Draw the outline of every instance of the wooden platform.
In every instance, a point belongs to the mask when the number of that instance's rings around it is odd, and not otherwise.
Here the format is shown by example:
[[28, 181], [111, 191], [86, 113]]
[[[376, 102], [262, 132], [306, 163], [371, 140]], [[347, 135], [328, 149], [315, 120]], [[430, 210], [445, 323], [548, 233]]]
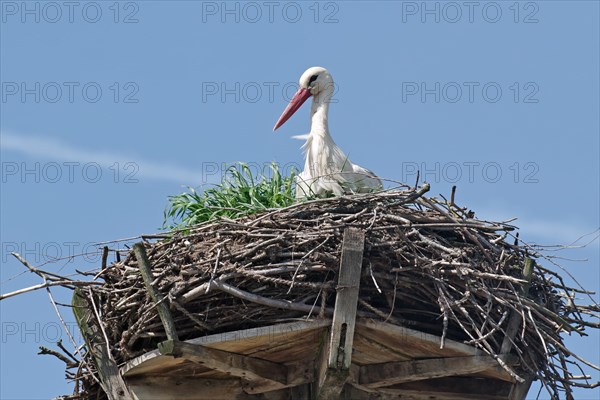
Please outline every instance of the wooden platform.
[[[322, 378], [327, 375], [325, 347], [330, 335], [331, 319], [289, 323], [213, 335], [184, 342], [172, 349], [173, 355], [164, 355], [158, 350], [147, 353], [127, 363], [120, 370], [133, 396], [141, 400], [160, 399], [198, 400], [203, 399], [312, 399], [323, 398], [324, 386], [335, 379]], [[351, 365], [348, 376], [340, 378], [340, 394], [332, 398], [351, 399], [504, 400], [509, 399], [520, 400], [513, 379], [499, 366], [497, 361], [470, 346], [447, 339], [444, 349], [440, 349], [440, 337], [389, 324], [358, 319], [354, 336]]]

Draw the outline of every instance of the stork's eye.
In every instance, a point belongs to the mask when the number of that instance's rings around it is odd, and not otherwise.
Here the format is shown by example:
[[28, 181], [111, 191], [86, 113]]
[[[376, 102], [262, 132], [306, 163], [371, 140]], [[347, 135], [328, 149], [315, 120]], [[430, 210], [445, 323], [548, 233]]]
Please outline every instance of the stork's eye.
[[309, 81], [309, 87], [318, 77], [318, 75], [315, 75], [311, 76], [311, 77]]

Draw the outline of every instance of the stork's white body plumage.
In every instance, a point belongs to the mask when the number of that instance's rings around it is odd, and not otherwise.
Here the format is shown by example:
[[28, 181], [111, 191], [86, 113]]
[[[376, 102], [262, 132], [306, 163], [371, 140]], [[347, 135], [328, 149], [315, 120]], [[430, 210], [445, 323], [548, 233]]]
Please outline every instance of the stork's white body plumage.
[[348, 193], [359, 193], [382, 189], [381, 180], [372, 172], [351, 162], [344, 152], [338, 147], [329, 133], [328, 120], [328, 111], [334, 91], [334, 83], [332, 77], [326, 69], [321, 67], [311, 67], [300, 78], [300, 88], [276, 124], [274, 130], [282, 125], [302, 104], [308, 97], [313, 96], [313, 101], [311, 109], [311, 119], [310, 134], [301, 137], [306, 139], [303, 149], [305, 153], [305, 164], [304, 169], [298, 176], [296, 182], [296, 197], [301, 198], [311, 196], [325, 196], [331, 194], [338, 196]]

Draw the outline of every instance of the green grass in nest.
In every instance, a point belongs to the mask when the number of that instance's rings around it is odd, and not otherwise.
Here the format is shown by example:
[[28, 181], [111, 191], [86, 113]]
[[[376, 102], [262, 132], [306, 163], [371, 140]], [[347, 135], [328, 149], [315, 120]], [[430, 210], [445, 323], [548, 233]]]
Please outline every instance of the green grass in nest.
[[164, 214], [163, 229], [181, 229], [192, 225], [222, 217], [226, 217], [232, 219], [260, 212], [272, 208], [281, 208], [293, 204], [295, 200], [294, 180], [297, 173], [294, 169], [289, 176], [283, 176], [277, 164], [273, 162], [261, 172], [260, 176], [254, 177], [250, 168], [244, 163], [238, 163], [227, 168], [221, 183], [200, 192], [189, 186], [188, 191], [177, 195], [170, 196]]

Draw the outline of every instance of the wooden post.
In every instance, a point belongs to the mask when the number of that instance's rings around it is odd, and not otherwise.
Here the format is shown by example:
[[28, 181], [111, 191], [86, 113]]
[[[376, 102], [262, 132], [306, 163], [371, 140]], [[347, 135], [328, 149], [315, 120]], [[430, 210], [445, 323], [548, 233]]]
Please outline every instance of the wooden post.
[[316, 390], [316, 397], [320, 400], [338, 399], [345, 383], [348, 378], [352, 357], [353, 342], [356, 318], [364, 245], [364, 232], [358, 228], [345, 228], [344, 233], [336, 299], [330, 337], [327, 348], [327, 368], [323, 383], [317, 381]]
[[76, 288], [72, 300], [73, 311], [77, 322], [88, 349], [94, 358], [99, 377], [100, 377], [101, 385], [109, 400], [133, 400], [133, 397], [119, 372], [118, 366], [109, 353], [108, 344], [105, 340], [100, 328], [94, 318], [93, 313], [84, 297], [81, 289]]
[[145, 284], [146, 288], [152, 299], [156, 304], [157, 311], [165, 329], [168, 341], [169, 340], [179, 341], [175, 326], [168, 305], [164, 302], [164, 298], [160, 292], [153, 287], [152, 283], [153, 279], [150, 264], [144, 246], [142, 242], [138, 242], [133, 247], [134, 252], [139, 265], [139, 268]]

